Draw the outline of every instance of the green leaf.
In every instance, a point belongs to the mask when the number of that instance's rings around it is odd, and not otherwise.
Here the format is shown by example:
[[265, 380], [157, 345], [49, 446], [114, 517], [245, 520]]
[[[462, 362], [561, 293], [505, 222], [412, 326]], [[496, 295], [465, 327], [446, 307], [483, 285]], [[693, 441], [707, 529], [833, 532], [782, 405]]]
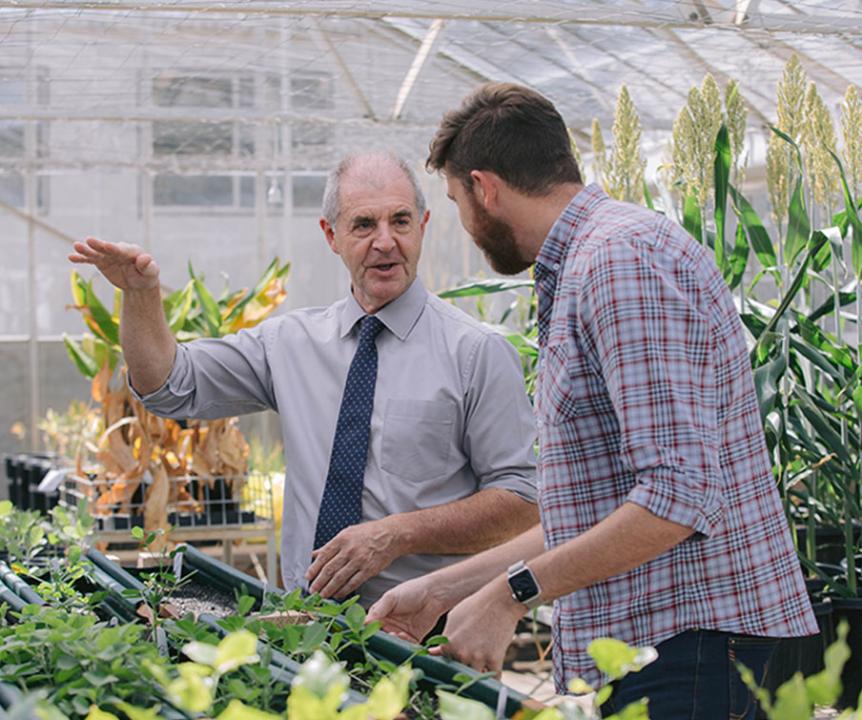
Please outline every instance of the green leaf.
[[196, 295], [201, 306], [202, 316], [211, 337], [219, 337], [221, 324], [221, 313], [217, 303], [209, 291], [198, 278], [194, 278], [193, 282]]
[[298, 652], [307, 653], [317, 650], [327, 637], [327, 629], [325, 625], [321, 623], [315, 622], [307, 625], [303, 628], [301, 641], [299, 645]]
[[482, 703], [441, 690], [437, 690], [437, 696], [439, 705], [438, 710], [441, 720], [495, 720], [495, 714], [491, 709]]
[[731, 290], [736, 288], [743, 279], [747, 266], [749, 254], [749, 247], [744, 228], [742, 224], [738, 223], [736, 228], [734, 248], [727, 263], [727, 268], [724, 278]]
[[145, 534], [143, 528], [135, 526], [131, 530], [131, 534], [133, 538], [139, 540], [143, 540]]
[[400, 667], [395, 672], [379, 681], [372, 690], [369, 696], [368, 705], [371, 715], [377, 720], [394, 720], [407, 704], [409, 697], [409, 687], [412, 673], [409, 667]]
[[587, 647], [587, 652], [594, 660], [598, 669], [614, 680], [621, 678], [630, 672], [637, 671], [657, 658], [657, 652], [651, 647], [638, 648], [629, 646], [624, 642], [611, 638], [599, 638], [592, 641]]
[[780, 686], [776, 692], [775, 702], [771, 716], [783, 720], [811, 720], [813, 707], [807, 693], [805, 683], [801, 673], [796, 673], [791, 679]]
[[8, 515], [12, 513], [13, 506], [12, 502], [8, 500], [2, 500], [0, 503], [0, 518]]
[[252, 610], [257, 600], [251, 596], [245, 595], [238, 598], [236, 611], [237, 615], [244, 617]]
[[94, 378], [98, 373], [99, 369], [94, 360], [85, 353], [79, 343], [64, 333], [63, 338], [64, 345], [68, 355], [81, 373], [86, 377], [90, 379]]
[[808, 243], [811, 232], [809, 219], [802, 194], [803, 190], [802, 176], [800, 175], [795, 186], [790, 202], [788, 217], [788, 222], [786, 252], [786, 260], [788, 267], [792, 267], [798, 256]]
[[83, 284], [84, 298], [84, 308], [83, 312], [89, 313], [95, 325], [89, 327], [111, 345], [119, 345], [119, 325], [112, 315], [105, 307], [96, 295], [91, 282], [87, 282]]
[[491, 279], [487, 280], [476, 281], [440, 292], [438, 296], [444, 299], [458, 298], [497, 293], [527, 287], [532, 288], [535, 283], [531, 280], [520, 280]]
[[259, 662], [259, 657], [256, 652], [258, 640], [257, 636], [248, 630], [240, 630], [229, 634], [218, 643], [214, 667], [219, 674], [224, 674], [243, 665]]
[[366, 614], [364, 609], [362, 606], [354, 604], [353, 606], [349, 608], [345, 614], [345, 619], [349, 628], [355, 632], [359, 632], [364, 625]]
[[733, 199], [733, 208], [738, 219], [742, 224], [748, 237], [750, 245], [762, 266], [772, 272], [774, 276], [778, 277], [777, 266], [777, 260], [772, 243], [760, 217], [748, 201], [733, 185], [729, 185], [728, 189]]
[[89, 712], [86, 717], [86, 720], [120, 720], [117, 716], [111, 713], [100, 710], [97, 706], [94, 705], [90, 707]]
[[730, 168], [732, 160], [727, 128], [723, 123], [716, 137], [714, 169], [715, 205], [714, 215], [716, 228], [715, 249], [716, 264], [726, 278], [730, 267], [729, 266], [725, 249], [725, 234], [726, 212]]
[[232, 699], [224, 711], [218, 715], [218, 720], [279, 720], [283, 716], [265, 712], [244, 704], [240, 700]]
[[845, 215], [846, 221], [853, 231], [851, 235], [851, 255], [853, 267], [857, 278], [862, 280], [862, 223], [857, 212], [841, 161], [831, 148], [829, 153], [838, 165], [841, 179], [842, 189], [845, 205]]
[[647, 207], [651, 210], [655, 210], [654, 202], [650, 192], [646, 179], [643, 182], [643, 193], [644, 201]]
[[683, 211], [683, 226], [698, 243], [703, 243], [702, 226], [701, 209], [694, 195], [689, 195], [685, 197]]

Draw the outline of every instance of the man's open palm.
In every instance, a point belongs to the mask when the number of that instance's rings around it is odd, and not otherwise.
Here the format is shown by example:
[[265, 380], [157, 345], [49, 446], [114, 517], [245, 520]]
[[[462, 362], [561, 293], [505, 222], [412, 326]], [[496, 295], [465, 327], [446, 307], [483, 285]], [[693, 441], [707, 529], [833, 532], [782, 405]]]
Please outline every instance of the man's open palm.
[[75, 242], [73, 246], [76, 251], [68, 256], [70, 261], [74, 263], [95, 265], [113, 285], [122, 290], [146, 290], [159, 287], [159, 268], [152, 256], [142, 250], [139, 246], [122, 243], [116, 244], [104, 242], [95, 238], [89, 237], [83, 242]]

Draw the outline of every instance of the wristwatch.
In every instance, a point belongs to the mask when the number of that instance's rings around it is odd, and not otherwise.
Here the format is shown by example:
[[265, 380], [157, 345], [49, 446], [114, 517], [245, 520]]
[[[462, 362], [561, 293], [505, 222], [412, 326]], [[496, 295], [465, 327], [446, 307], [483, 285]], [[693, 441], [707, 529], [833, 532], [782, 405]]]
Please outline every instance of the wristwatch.
[[528, 609], [533, 610], [542, 604], [541, 589], [533, 573], [524, 561], [519, 561], [509, 567], [507, 571], [507, 579], [513, 599], [525, 605]]

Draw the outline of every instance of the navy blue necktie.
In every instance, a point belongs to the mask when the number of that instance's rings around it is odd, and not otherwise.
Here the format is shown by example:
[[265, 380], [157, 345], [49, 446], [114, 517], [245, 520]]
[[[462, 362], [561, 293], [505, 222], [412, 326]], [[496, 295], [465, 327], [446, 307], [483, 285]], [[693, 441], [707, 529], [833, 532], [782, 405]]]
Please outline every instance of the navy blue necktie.
[[376, 336], [384, 326], [375, 316], [366, 316], [360, 321], [359, 342], [348, 372], [336, 427], [326, 483], [317, 521], [314, 545], [315, 550], [325, 544], [343, 529], [361, 522], [362, 496], [377, 372]]

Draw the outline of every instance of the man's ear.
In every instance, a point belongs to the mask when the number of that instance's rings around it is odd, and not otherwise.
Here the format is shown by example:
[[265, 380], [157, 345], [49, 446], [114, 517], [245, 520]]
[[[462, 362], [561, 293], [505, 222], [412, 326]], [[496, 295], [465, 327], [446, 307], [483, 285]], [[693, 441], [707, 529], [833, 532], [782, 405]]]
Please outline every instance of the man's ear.
[[424, 233], [424, 231], [430, 218], [430, 210], [426, 209], [423, 215], [420, 219], [419, 226], [421, 231]]
[[502, 181], [498, 175], [490, 171], [474, 170], [470, 174], [473, 184], [472, 190], [478, 202], [486, 211], [494, 212], [499, 208], [500, 192]]
[[336, 254], [340, 254], [335, 239], [334, 230], [333, 226], [324, 218], [320, 217], [319, 224], [324, 233], [327, 242], [331, 250]]

